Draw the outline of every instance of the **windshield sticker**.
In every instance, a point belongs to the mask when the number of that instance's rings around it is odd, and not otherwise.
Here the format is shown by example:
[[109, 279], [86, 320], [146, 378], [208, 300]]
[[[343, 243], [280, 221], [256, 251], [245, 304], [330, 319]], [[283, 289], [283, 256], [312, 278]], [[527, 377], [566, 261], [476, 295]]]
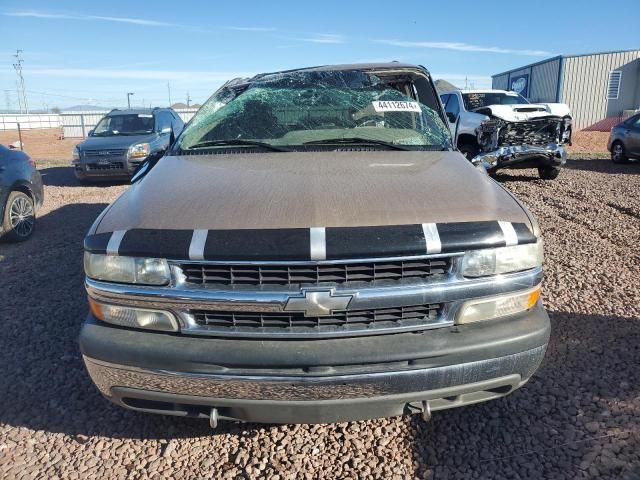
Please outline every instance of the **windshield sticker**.
[[138, 117], [141, 118], [153, 118], [153, 115], [151, 114], [138, 114]]
[[374, 108], [376, 112], [400, 112], [405, 111], [421, 113], [421, 109], [418, 102], [402, 101], [379, 100], [372, 102]]

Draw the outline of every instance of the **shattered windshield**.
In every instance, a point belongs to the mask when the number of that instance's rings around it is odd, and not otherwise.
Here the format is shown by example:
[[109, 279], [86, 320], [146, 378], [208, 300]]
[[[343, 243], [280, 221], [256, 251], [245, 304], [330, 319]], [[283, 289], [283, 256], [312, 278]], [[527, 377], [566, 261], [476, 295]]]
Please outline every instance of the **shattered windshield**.
[[399, 80], [394, 77], [394, 83], [386, 82], [374, 75], [361, 71], [295, 71], [262, 76], [252, 80], [249, 84], [230, 86], [219, 90], [198, 112], [178, 140], [178, 147], [181, 151], [232, 146], [262, 147], [272, 149], [291, 149], [310, 145], [352, 143], [372, 144], [384, 147], [402, 149], [446, 148], [450, 143], [450, 134], [437, 112], [416, 100], [413, 95], [413, 86], [409, 79]]
[[154, 119], [152, 114], [126, 114], [122, 115], [116, 115], [104, 117], [96, 126], [93, 132], [93, 136], [107, 136], [130, 135], [135, 135], [148, 133], [152, 133], [154, 128]]
[[520, 95], [516, 93], [487, 92], [485, 93], [463, 93], [463, 99], [466, 110], [470, 111], [491, 105], [504, 105], [527, 104], [530, 102]]

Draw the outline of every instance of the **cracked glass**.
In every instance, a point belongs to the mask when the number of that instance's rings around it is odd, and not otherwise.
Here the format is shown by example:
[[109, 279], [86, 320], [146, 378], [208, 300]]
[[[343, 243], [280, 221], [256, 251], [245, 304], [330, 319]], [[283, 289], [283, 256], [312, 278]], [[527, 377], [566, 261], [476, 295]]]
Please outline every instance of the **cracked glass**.
[[450, 134], [438, 113], [413, 97], [414, 87], [408, 78], [386, 80], [370, 73], [356, 70], [352, 71], [297, 71], [259, 76], [245, 83], [232, 82], [215, 93], [198, 112], [178, 140], [178, 147], [181, 151], [234, 146], [249, 146], [293, 150], [311, 145], [352, 143], [369, 144], [409, 150], [448, 148], [450, 144]]

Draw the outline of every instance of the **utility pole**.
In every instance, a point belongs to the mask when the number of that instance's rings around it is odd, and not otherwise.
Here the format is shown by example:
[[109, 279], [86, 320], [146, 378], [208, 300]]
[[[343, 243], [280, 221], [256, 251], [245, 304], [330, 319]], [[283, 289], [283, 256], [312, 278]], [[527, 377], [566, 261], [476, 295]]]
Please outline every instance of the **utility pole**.
[[191, 99], [189, 92], [187, 92], [186, 95], [186, 100], [187, 108], [189, 108]]
[[167, 82], [168, 94], [169, 105], [168, 105], [170, 108], [172, 104], [171, 99], [171, 93], [170, 84], [171, 83]]
[[7, 113], [10, 113], [12, 108], [12, 105], [10, 95], [10, 90], [4, 90], [5, 96], [6, 109]]
[[23, 113], [23, 108], [22, 97], [20, 91], [19, 83], [17, 79], [16, 82], [16, 91], [18, 102], [18, 107], [19, 113]]
[[127, 93], [127, 97], [128, 109], [132, 108], [131, 107], [130, 102], [130, 96], [134, 95], [134, 92], [129, 92]]
[[18, 77], [18, 81], [19, 89], [22, 95], [22, 103], [24, 106], [25, 113], [27, 114], [29, 113], [26, 95], [24, 78], [22, 72], [22, 67], [23, 59], [21, 58], [22, 50], [17, 48], [15, 55], [12, 55], [17, 59], [13, 65], [14, 68]]

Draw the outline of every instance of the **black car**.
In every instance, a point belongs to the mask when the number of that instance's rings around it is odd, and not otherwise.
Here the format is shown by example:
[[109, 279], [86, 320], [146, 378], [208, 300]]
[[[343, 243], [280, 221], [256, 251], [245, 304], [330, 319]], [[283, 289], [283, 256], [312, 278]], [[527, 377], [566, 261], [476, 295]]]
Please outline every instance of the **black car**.
[[611, 153], [611, 158], [614, 163], [627, 163], [631, 158], [640, 159], [640, 113], [633, 116], [613, 127], [611, 131], [608, 143], [608, 149]]
[[2, 221], [0, 228], [0, 239], [10, 241], [23, 241], [27, 239], [33, 234], [35, 227], [36, 210], [42, 205], [44, 196], [41, 175], [37, 170], [34, 160], [24, 152], [0, 145], [0, 217]]
[[89, 137], [73, 149], [73, 165], [76, 177], [81, 181], [106, 179], [107, 180], [129, 178], [143, 161], [162, 156], [169, 145], [172, 137], [179, 135], [184, 127], [184, 123], [177, 113], [169, 108], [156, 108], [152, 109], [141, 109], [113, 110], [100, 120], [94, 129], [89, 132]]

